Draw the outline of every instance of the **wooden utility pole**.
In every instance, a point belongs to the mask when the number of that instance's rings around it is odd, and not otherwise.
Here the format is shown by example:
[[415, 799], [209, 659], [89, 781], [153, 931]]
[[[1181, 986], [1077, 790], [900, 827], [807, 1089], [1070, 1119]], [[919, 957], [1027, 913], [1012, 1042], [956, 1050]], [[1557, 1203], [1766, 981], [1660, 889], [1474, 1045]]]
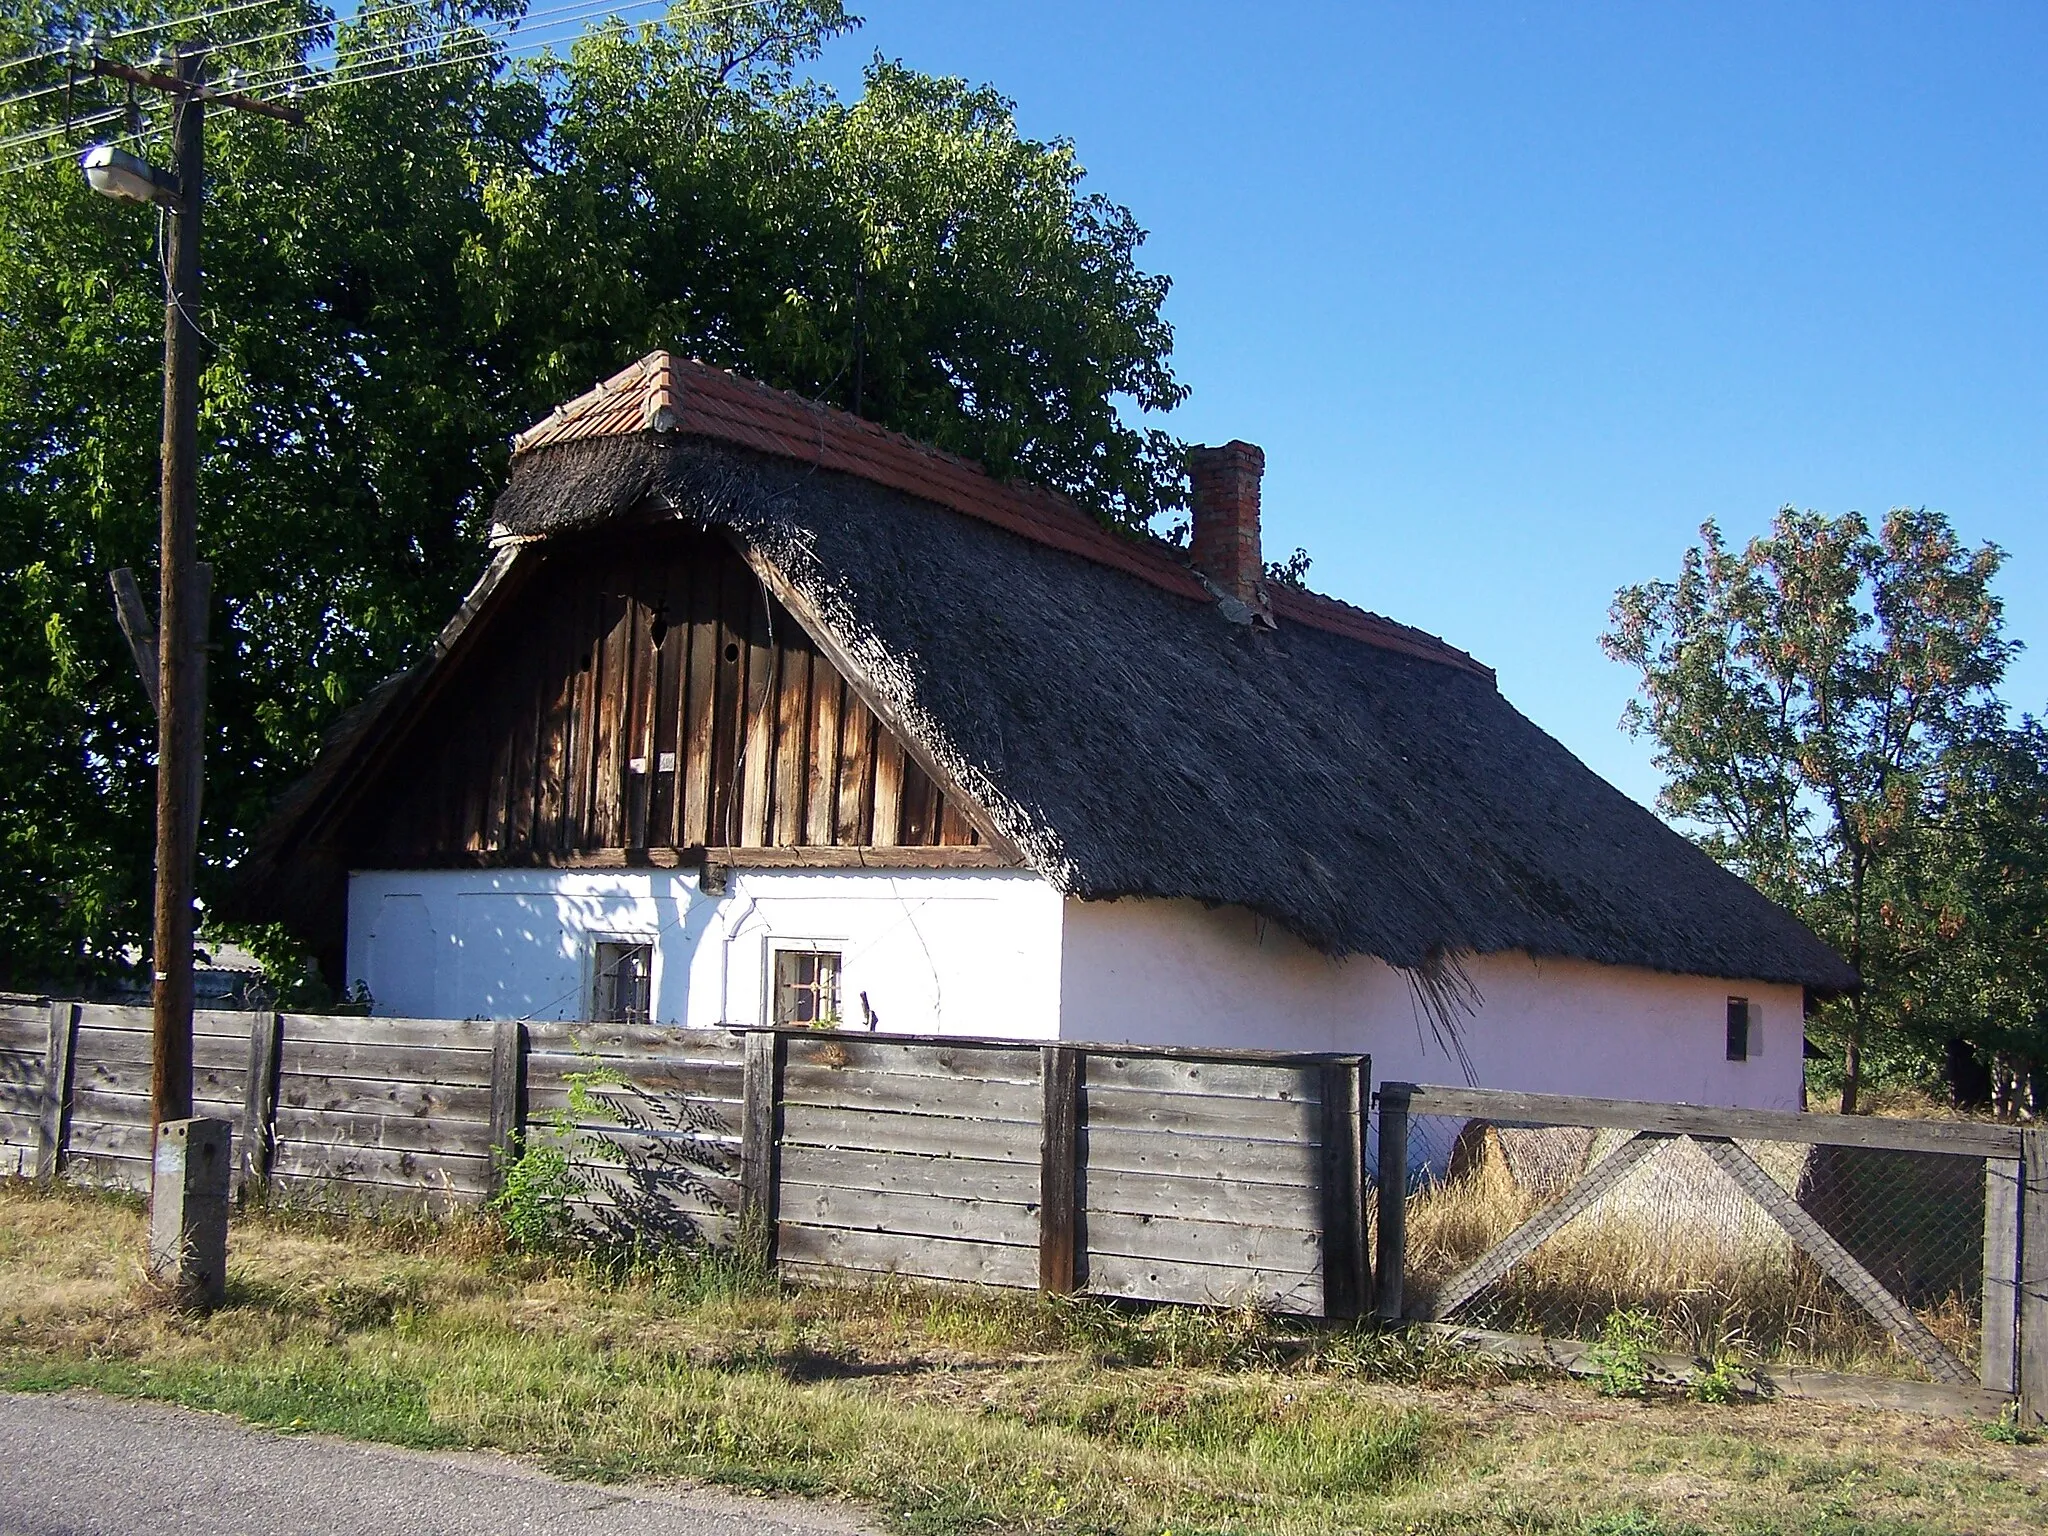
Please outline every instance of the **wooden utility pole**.
[[[207, 101], [296, 123], [304, 120], [296, 110], [207, 87], [205, 47], [180, 45], [173, 74], [94, 58], [91, 72], [169, 94], [173, 100], [173, 155], [169, 195], [150, 194], [168, 209], [162, 258], [166, 288], [164, 386], [161, 461], [160, 580], [153, 691], [158, 723], [154, 924], [151, 1117], [153, 1127], [192, 1115], [194, 868], [201, 797], [206, 586], [196, 556], [201, 277], [200, 248], [205, 185], [204, 132]], [[123, 626], [143, 660], [138, 600], [123, 602]], [[129, 597], [116, 578], [117, 599]]]
[[196, 322], [201, 299], [200, 243], [204, 185], [204, 52], [180, 50], [174, 106], [174, 168], [180, 194], [167, 219], [164, 394], [161, 481], [157, 801], [153, 986], [152, 1123], [184, 1119], [192, 1115], [193, 912], [198, 808], [192, 786], [201, 780], [202, 723], [197, 711], [201, 654], [193, 643], [192, 567], [196, 560], [198, 391], [201, 339]]

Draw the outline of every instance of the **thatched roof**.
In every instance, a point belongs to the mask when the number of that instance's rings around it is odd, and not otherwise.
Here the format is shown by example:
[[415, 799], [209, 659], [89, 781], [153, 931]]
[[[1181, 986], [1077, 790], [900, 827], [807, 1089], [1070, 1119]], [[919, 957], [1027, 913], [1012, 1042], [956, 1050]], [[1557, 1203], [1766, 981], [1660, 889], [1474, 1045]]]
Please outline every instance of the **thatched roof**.
[[[671, 516], [725, 531], [777, 578], [901, 721], [1040, 873], [1072, 896], [1186, 898], [1261, 912], [1329, 955], [1367, 954], [1425, 973], [1460, 953], [1517, 950], [1674, 972], [1848, 989], [1855, 974], [1805, 927], [1585, 767], [1501, 697], [1487, 668], [1430, 636], [1326, 598], [1274, 591], [1275, 629], [1251, 626], [1241, 605], [1220, 602], [1170, 546], [1109, 531], [1048, 492], [998, 484], [981, 471], [846, 415], [658, 354], [526, 433], [494, 513], [496, 536], [514, 544], [628, 517]], [[314, 775], [332, 786], [369, 728], [356, 721]], [[321, 794], [309, 785], [262, 841], [275, 848]]]

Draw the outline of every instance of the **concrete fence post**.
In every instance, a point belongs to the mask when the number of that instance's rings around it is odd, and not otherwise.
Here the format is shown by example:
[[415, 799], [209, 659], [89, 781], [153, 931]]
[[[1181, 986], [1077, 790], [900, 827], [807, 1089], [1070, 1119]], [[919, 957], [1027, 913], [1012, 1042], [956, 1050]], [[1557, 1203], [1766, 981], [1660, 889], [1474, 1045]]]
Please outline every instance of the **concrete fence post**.
[[231, 1125], [223, 1119], [201, 1117], [163, 1122], [157, 1129], [154, 1144], [149, 1220], [148, 1265], [153, 1278], [168, 1289], [179, 1306], [205, 1308], [217, 1304], [224, 1293], [230, 1173]]

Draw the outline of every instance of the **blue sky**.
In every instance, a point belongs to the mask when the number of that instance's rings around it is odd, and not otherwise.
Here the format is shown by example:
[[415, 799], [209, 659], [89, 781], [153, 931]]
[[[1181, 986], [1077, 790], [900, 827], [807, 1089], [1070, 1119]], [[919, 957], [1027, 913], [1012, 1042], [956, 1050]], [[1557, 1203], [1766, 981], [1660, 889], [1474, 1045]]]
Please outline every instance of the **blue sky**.
[[1497, 667], [1507, 697], [1616, 784], [1647, 801], [1658, 787], [1648, 748], [1616, 729], [1631, 681], [1596, 645], [1616, 586], [1673, 572], [1703, 518], [1747, 538], [1787, 501], [1832, 512], [1927, 504], [2011, 553], [2003, 587], [2011, 633], [2034, 647], [2011, 674], [2008, 697], [2037, 712], [2048, 699], [2048, 6], [1273, 5], [867, 0], [865, 27], [822, 60], [821, 73], [851, 92], [873, 51], [1003, 89], [1030, 135], [1071, 137], [1095, 188], [1128, 205], [1151, 232], [1146, 264], [1172, 275], [1177, 370], [1194, 394], [1166, 424], [1198, 442], [1244, 437], [1265, 447], [1267, 553], [1307, 546], [1318, 588], [1439, 633]]

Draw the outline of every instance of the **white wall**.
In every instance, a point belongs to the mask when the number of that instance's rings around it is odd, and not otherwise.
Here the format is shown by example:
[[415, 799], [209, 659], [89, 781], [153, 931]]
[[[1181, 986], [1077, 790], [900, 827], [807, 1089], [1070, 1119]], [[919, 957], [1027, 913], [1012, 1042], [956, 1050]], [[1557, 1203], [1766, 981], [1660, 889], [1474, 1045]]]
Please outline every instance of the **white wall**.
[[350, 877], [347, 983], [365, 982], [381, 1016], [577, 1019], [590, 1014], [592, 947], [603, 938], [642, 939], [655, 945], [652, 1014], [657, 1021], [703, 1026], [764, 1021], [770, 953], [776, 944], [811, 944], [843, 953], [842, 1011], [850, 1024], [863, 1019], [862, 992], [884, 1031], [1053, 1038], [1058, 1028], [1062, 898], [1034, 874], [1004, 871], [735, 871], [719, 898], [702, 894], [693, 871], [361, 871]]
[[[1464, 1068], [1437, 1040], [1403, 973], [1369, 957], [1332, 962], [1279, 927], [1238, 908], [1208, 909], [1189, 901], [1127, 900], [1099, 902], [1066, 902], [1061, 985], [1061, 1035], [1070, 1039], [1370, 1053], [1374, 1079], [1460, 1085]], [[1465, 966], [1482, 999], [1476, 1015], [1462, 1021], [1463, 1042], [1481, 1087], [1765, 1108], [1799, 1108], [1802, 1075], [1803, 995], [1799, 986], [1721, 980], [1508, 953], [1468, 958]], [[1729, 996], [1746, 996], [1760, 1011], [1749, 1061], [1726, 1061], [1726, 1007]]]
[[[811, 944], [843, 953], [842, 1012], [850, 1026], [863, 1020], [863, 991], [885, 1031], [1370, 1053], [1375, 1079], [1459, 1084], [1464, 1069], [1436, 1039], [1403, 974], [1370, 958], [1331, 962], [1278, 926], [1238, 909], [1207, 909], [1192, 901], [1065, 901], [1037, 875], [1005, 871], [735, 871], [720, 898], [699, 892], [694, 872], [489, 870], [359, 873], [351, 877], [347, 981], [368, 984], [379, 1015], [575, 1019], [590, 1014], [592, 946], [600, 938], [646, 939], [654, 944], [653, 1017], [700, 1027], [765, 1021], [772, 947]], [[1802, 990], [1500, 953], [1467, 961], [1482, 1002], [1460, 1030], [1480, 1085], [1522, 1090], [1796, 1109], [1802, 1073]], [[1760, 1025], [1748, 1062], [1725, 1060], [1726, 999], [1733, 994], [1758, 1005]]]

